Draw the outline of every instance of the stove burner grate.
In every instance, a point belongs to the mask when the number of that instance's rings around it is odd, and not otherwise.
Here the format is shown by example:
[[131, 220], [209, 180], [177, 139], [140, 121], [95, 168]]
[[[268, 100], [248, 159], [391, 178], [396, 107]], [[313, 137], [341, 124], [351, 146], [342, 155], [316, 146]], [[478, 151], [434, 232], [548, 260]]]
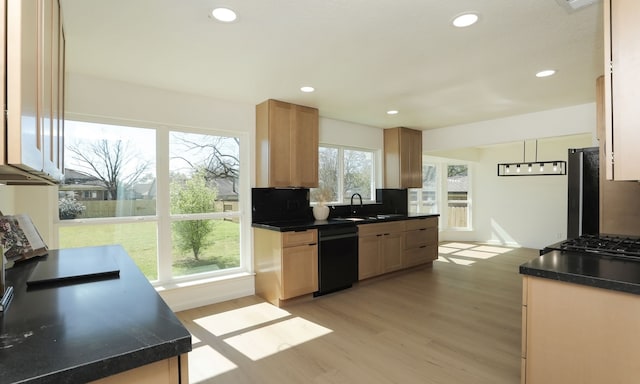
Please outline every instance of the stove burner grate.
[[570, 251], [580, 251], [600, 254], [627, 258], [640, 259], [640, 238], [606, 235], [583, 235], [577, 238], [566, 240], [553, 246], [547, 247], [550, 249], [556, 249]]

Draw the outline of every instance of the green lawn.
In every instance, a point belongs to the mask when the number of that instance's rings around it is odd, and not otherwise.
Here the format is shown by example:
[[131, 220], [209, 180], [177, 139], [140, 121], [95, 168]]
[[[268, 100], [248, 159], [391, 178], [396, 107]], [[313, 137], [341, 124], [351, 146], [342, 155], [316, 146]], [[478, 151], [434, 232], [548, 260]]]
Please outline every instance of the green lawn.
[[[69, 248], [98, 245], [121, 244], [134, 260], [145, 275], [150, 280], [157, 280], [157, 239], [156, 222], [145, 222], [144, 223], [87, 225], [60, 227], [60, 248]], [[173, 276], [179, 276], [239, 266], [239, 255], [240, 245], [239, 224], [231, 221], [221, 220], [215, 220], [214, 230], [207, 238], [207, 247], [202, 251], [197, 261], [191, 252], [181, 252], [174, 246], [171, 252], [173, 256]]]

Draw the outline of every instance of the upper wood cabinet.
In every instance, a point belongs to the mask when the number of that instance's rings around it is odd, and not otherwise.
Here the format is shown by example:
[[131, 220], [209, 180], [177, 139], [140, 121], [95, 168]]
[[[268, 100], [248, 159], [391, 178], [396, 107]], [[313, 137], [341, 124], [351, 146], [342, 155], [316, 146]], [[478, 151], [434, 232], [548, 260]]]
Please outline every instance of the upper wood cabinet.
[[305, 187], [309, 188], [318, 186], [318, 134], [319, 114], [316, 108], [306, 107], [270, 99], [256, 106], [256, 187]]
[[640, 81], [640, 25], [636, 22], [640, 14], [640, 2], [633, 0], [604, 0], [605, 60], [605, 79], [604, 83], [605, 95], [604, 109], [605, 119], [605, 138], [604, 147], [606, 158], [606, 177], [610, 180], [640, 180], [640, 128], [640, 111], [637, 107]]
[[65, 41], [61, 18], [60, 4], [58, 0], [8, 0], [3, 3], [3, 10], [6, 14], [1, 21], [6, 23], [6, 35], [1, 38], [7, 53], [2, 72], [6, 77], [6, 82], [2, 88], [6, 93], [6, 99], [2, 101], [6, 111], [6, 119], [2, 119], [2, 140], [0, 147], [0, 179], [9, 183], [50, 183], [59, 181], [63, 177], [64, 87], [64, 59]]
[[384, 188], [422, 188], [422, 131], [401, 127], [384, 129]]

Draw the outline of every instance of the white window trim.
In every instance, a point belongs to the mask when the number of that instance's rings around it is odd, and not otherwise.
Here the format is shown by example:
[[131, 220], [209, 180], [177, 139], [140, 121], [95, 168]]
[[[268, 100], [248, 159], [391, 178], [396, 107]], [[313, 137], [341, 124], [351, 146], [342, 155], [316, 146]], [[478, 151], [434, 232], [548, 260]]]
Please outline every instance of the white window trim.
[[[59, 227], [92, 224], [120, 224], [140, 222], [156, 222], [158, 230], [158, 272], [158, 279], [150, 282], [157, 288], [171, 286], [175, 283], [186, 283], [209, 282], [213, 279], [253, 273], [250, 206], [250, 179], [251, 171], [249, 134], [244, 132], [161, 124], [141, 121], [68, 113], [66, 119], [80, 122], [116, 125], [137, 128], [153, 129], [156, 133], [156, 178], [157, 186], [156, 215], [150, 216], [130, 216], [126, 217], [60, 220], [57, 215], [57, 209], [53, 221], [55, 243], [59, 244]], [[239, 211], [232, 211], [221, 213], [213, 213], [207, 216], [211, 218], [236, 217], [240, 218], [240, 267], [176, 277], [171, 276], [172, 265], [171, 242], [171, 222], [177, 218], [170, 215], [169, 192], [169, 131], [177, 131], [191, 133], [211, 135], [231, 136], [239, 138], [240, 144], [240, 177], [238, 181], [238, 187], [240, 191]]]
[[[371, 190], [370, 193], [371, 199], [362, 201], [363, 204], [372, 204], [376, 203], [376, 188], [380, 179], [378, 170], [382, 167], [379, 166], [379, 150], [350, 146], [346, 146], [320, 143], [318, 147], [333, 148], [338, 150], [338, 162], [337, 171], [339, 175], [338, 180], [338, 201], [326, 202], [327, 204], [339, 206], [342, 205], [350, 205], [344, 201], [351, 198], [351, 196], [342, 196], [344, 189], [344, 150], [350, 150], [364, 152], [368, 152], [372, 154], [371, 186]], [[317, 205], [319, 202], [311, 202], [311, 206]]]

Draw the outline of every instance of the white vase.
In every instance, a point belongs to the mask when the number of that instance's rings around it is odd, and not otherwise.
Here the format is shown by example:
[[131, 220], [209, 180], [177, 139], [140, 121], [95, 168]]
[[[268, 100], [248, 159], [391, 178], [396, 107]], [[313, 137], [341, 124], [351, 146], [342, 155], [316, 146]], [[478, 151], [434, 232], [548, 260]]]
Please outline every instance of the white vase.
[[314, 218], [317, 220], [325, 220], [328, 218], [329, 212], [329, 207], [325, 205], [317, 205], [312, 208]]

